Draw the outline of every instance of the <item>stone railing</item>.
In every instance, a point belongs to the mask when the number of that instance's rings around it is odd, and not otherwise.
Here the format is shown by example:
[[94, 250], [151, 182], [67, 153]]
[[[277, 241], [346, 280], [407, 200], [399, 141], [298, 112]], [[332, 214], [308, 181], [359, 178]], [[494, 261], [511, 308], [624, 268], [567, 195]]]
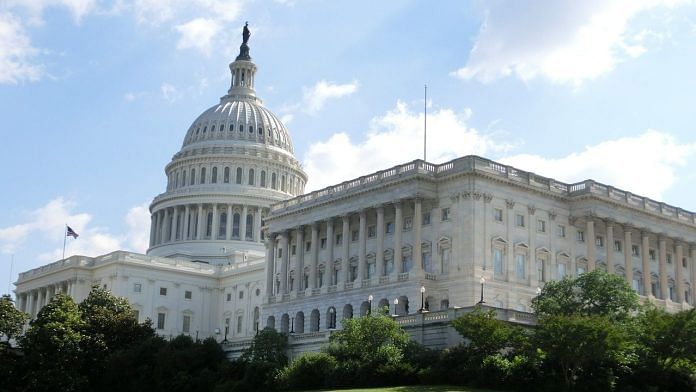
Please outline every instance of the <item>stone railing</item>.
[[575, 197], [589, 195], [604, 197], [631, 207], [648, 211], [669, 218], [696, 225], [696, 213], [688, 211], [660, 202], [590, 180], [569, 184], [519, 169], [477, 156], [466, 156], [438, 165], [429, 163], [422, 160], [417, 160], [364, 176], [271, 205], [271, 215], [291, 212], [296, 209], [303, 208], [346, 194], [367, 189], [401, 179], [408, 176], [424, 176], [436, 178], [465, 173], [477, 173], [507, 179], [510, 183], [515, 183], [565, 197]]
[[[446, 310], [418, 313], [406, 315], [393, 316], [395, 321], [401, 326], [405, 328], [416, 326], [426, 325], [436, 323], [448, 323], [457, 318], [474, 310], [475, 306], [460, 308], [450, 308]], [[521, 324], [532, 325], [536, 324], [536, 319], [533, 314], [514, 310], [497, 308], [484, 306], [484, 310], [492, 309], [496, 311], [496, 318], [500, 320]]]

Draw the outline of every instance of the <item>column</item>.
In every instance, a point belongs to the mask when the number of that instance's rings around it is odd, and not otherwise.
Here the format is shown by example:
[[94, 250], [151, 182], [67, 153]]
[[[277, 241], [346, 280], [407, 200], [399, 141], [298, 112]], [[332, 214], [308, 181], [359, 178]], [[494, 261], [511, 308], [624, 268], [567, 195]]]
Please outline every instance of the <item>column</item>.
[[27, 299], [28, 305], [27, 303], [26, 311], [30, 316], [30, 318], [33, 318], [34, 311], [35, 301], [34, 297], [35, 293], [34, 291], [29, 291], [27, 294]]
[[229, 241], [231, 238], [233, 228], [232, 227], [232, 219], [233, 213], [231, 204], [228, 204], [227, 207], [226, 224], [226, 228], [225, 239]]
[[152, 247], [155, 243], [156, 223], [156, 214], [151, 214], [150, 242], [149, 243], [150, 247]]
[[169, 208], [165, 208], [164, 211], [164, 217], [162, 227], [162, 241], [160, 242], [164, 243], [169, 242], [169, 219]]
[[669, 299], [669, 292], [667, 270], [667, 263], [666, 259], [667, 255], [666, 238], [663, 234], [658, 236], [659, 258], [659, 266], [658, 264], [659, 271], [660, 293], [661, 299], [665, 300]]
[[642, 270], [644, 294], [646, 296], [650, 296], [655, 294], [652, 293], [651, 276], [651, 271], [649, 261], [649, 235], [646, 231], [641, 232], [642, 242], [641, 256], [642, 258]]
[[256, 207], [255, 213], [254, 216], [254, 222], [253, 237], [255, 242], [260, 242], [261, 240], [261, 228], [262, 224], [261, 215], [261, 207]]
[[190, 237], [189, 227], [190, 217], [190, 208], [188, 204], [185, 207], [184, 217], [183, 224], [182, 234], [181, 239], [187, 241]]
[[349, 257], [350, 227], [350, 216], [347, 214], [343, 216], [342, 229], [342, 261], [341, 266], [343, 281], [348, 282], [350, 281], [349, 270], [350, 265]]
[[246, 218], [248, 211], [247, 206], [243, 205], [242, 209], [242, 213], [240, 219], [240, 240], [244, 241], [247, 240], [246, 235]]
[[384, 207], [380, 205], [376, 208], [377, 212], [376, 232], [377, 239], [375, 260], [376, 264], [375, 269], [377, 278], [383, 277], [384, 273], [384, 211]]
[[683, 250], [683, 245], [681, 241], [677, 241], [675, 249], [676, 250], [675, 273], [675, 279], [676, 281], [675, 286], [676, 294], [675, 298], [677, 303], [683, 303], [685, 300], [684, 294], [683, 277], [683, 259], [684, 255]]
[[610, 219], [605, 221], [606, 229], [606, 241], [605, 245], [606, 257], [607, 273], [612, 274], [614, 273], [614, 235], [613, 230], [614, 228], [613, 223]]
[[160, 228], [161, 221], [160, 214], [161, 211], [157, 211], [153, 213], [154, 219], [155, 217], [154, 231], [155, 231], [154, 235], [154, 239], [153, 246], [159, 244], [160, 242], [161, 231]]
[[536, 244], [535, 243], [537, 228], [537, 222], [535, 222], [535, 217], [536, 207], [532, 205], [527, 207], [528, 212], [527, 219], [528, 223], [527, 227], [528, 233], [528, 250], [527, 261], [525, 265], [525, 274], [526, 280], [530, 286], [535, 287], [539, 285], [536, 266], [537, 260]]
[[212, 206], [212, 226], [210, 239], [212, 240], [216, 240], [218, 238], [219, 228], [218, 208], [216, 203], [215, 202]]
[[506, 281], [515, 281], [515, 271], [514, 248], [514, 243], [512, 235], [513, 230], [514, 208], [515, 202], [510, 200], [506, 200], [507, 211], [506, 222], [506, 239], [507, 243], [506, 256], [507, 263], [506, 264], [506, 274], [507, 272]]
[[196, 239], [201, 241], [202, 237], [203, 215], [203, 204], [199, 204], [198, 207], [198, 215], [196, 223]]
[[282, 295], [287, 293], [288, 270], [289, 256], [289, 245], [288, 232], [286, 231], [281, 234], [280, 243], [282, 251], [281, 267], [280, 276], [280, 294]]
[[595, 243], [596, 239], [595, 232], [594, 221], [591, 217], [587, 217], [586, 224], [586, 237], [587, 255], [588, 273], [594, 270], [596, 266], [596, 245]]
[[274, 256], [275, 243], [275, 239], [274, 235], [269, 235], [265, 242], [266, 252], [266, 296], [270, 298], [273, 296], [274, 283], [273, 278], [275, 269], [274, 266], [275, 254]]
[[413, 271], [417, 276], [423, 273], [424, 268], [422, 258], [422, 218], [423, 220], [422, 211], [422, 199], [416, 198], [414, 202], [414, 214], [412, 223], [413, 227], [413, 267]]
[[305, 289], [304, 282], [304, 254], [305, 250], [304, 241], [304, 227], [300, 225], [297, 229], [297, 238], [296, 245], [297, 249], [296, 258], [296, 271], [295, 276], [297, 280], [297, 283], [294, 288], [295, 292], [303, 291]]
[[310, 269], [310, 284], [312, 288], [319, 288], [317, 280], [318, 259], [319, 241], [318, 237], [319, 233], [319, 222], [314, 222], [311, 227]]
[[394, 206], [395, 211], [394, 234], [393, 239], [394, 237], [393, 268], [393, 274], [398, 276], [398, 275], [403, 269], [402, 263], [403, 261], [402, 251], [403, 219], [403, 214], [401, 201], [395, 201]]
[[334, 234], [333, 219], [330, 218], [326, 220], [327, 256], [327, 261], [326, 270], [328, 274], [328, 281], [331, 285], [335, 285], [338, 283], [334, 278], [335, 265], [334, 264]]
[[632, 227], [629, 225], [624, 225], [624, 245], [623, 252], [624, 250], [625, 273], [625, 277], [629, 285], [633, 288], [633, 266], [632, 243]]
[[173, 242], [176, 241], [179, 228], [178, 222], [179, 212], [178, 207], [174, 207], [173, 209], [172, 226], [171, 238], [169, 239]]
[[366, 257], [367, 225], [367, 221], [366, 210], [364, 209], [359, 212], [359, 228], [358, 261], [358, 277], [356, 280], [358, 284], [362, 284], [362, 280], [366, 278]]

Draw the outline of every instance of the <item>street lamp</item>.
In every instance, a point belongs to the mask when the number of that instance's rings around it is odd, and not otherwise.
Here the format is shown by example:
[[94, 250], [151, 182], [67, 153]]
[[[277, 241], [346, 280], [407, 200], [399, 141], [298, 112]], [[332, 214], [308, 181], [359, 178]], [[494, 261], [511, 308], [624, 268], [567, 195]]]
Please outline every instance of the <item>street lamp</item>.
[[372, 303], [373, 297], [374, 296], [370, 294], [368, 297], [369, 309], [368, 307], [367, 315], [371, 315]]
[[485, 303], [484, 298], [484, 290], [485, 278], [482, 276], [480, 279], [481, 289], [481, 293], [480, 300], [477, 304], [481, 305]]
[[419, 311], [421, 313], [423, 313], [425, 311], [424, 300], [425, 287], [423, 286], [422, 285], [420, 289], [421, 295], [421, 307]]
[[329, 329], [335, 329], [336, 326], [335, 311], [333, 307], [332, 306], [329, 310], [330, 315], [329, 324]]
[[398, 302], [399, 304], [398, 298], [395, 298], [393, 302], [394, 306], [394, 315], [395, 317], [398, 316], [398, 310], [397, 312]]
[[541, 294], [542, 290], [540, 287], [537, 287], [536, 290], [536, 295], [539, 296]]

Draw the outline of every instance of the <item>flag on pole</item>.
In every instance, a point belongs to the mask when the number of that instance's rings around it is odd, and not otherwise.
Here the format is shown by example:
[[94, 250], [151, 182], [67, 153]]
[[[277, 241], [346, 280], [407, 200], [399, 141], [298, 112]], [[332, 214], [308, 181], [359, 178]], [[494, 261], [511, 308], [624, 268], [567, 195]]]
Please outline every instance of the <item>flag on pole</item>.
[[67, 226], [66, 237], [69, 236], [75, 238], [73, 239], [77, 239], [79, 236], [71, 227]]

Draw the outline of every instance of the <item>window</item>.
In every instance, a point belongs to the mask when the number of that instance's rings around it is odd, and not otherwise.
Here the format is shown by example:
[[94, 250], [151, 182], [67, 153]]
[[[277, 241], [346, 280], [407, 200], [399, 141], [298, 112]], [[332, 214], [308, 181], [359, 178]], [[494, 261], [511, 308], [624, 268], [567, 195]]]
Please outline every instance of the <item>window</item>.
[[309, 241], [305, 243], [305, 252], [306, 252], [310, 251], [311, 247], [311, 241]]
[[351, 233], [351, 239], [353, 242], [358, 240], [359, 238], [359, 230], [353, 230]]
[[388, 234], [392, 234], [394, 231], [394, 223], [392, 222], [387, 222], [385, 226], [385, 233]]
[[326, 247], [327, 242], [327, 238], [325, 237], [320, 239], [320, 245], [321, 249], [325, 249]]
[[545, 264], [546, 264], [544, 259], [537, 259], [537, 275], [538, 279], [541, 283], [546, 281], [545, 268]]
[[601, 248], [605, 247], [604, 246], [604, 238], [601, 236], [596, 236], [595, 239], [595, 246]]
[[217, 183], [217, 167], [213, 167], [212, 169], [211, 178], [211, 183]]
[[559, 280], [562, 280], [566, 275], [566, 264], [562, 263], [559, 263], [558, 265], [557, 272], [557, 276]]
[[275, 190], [276, 188], [277, 190], [277, 177], [276, 173], [272, 173], [271, 178], [271, 188]]
[[541, 233], [545, 233], [546, 231], [546, 222], [543, 220], [539, 219], [537, 222], [537, 231]]
[[429, 225], [431, 222], [431, 214], [430, 212], [426, 212], [423, 216], [422, 224], [425, 225]]
[[251, 185], [255, 185], [255, 174], [254, 169], [249, 169], [248, 180], [248, 184]]
[[342, 243], [342, 234], [337, 234], [335, 240], [335, 244], [337, 245], [341, 245]]
[[165, 328], [165, 320], [166, 314], [161, 312], [159, 312], [157, 318], [157, 329], [159, 329], [161, 330]]
[[373, 224], [372, 226], [368, 226], [368, 237], [370, 238], [374, 238], [376, 235], [376, 228]]
[[240, 167], [239, 166], [236, 170], [236, 179], [235, 177], [236, 184], [242, 184], [242, 168]]
[[191, 316], [189, 315], [184, 315], [183, 318], [183, 323], [182, 330], [184, 333], [188, 333], [190, 332]]
[[518, 280], [522, 280], [525, 279], [525, 275], [526, 259], [525, 255], [521, 254], [517, 254], [516, 256], [515, 254], [516, 268], [516, 276]]
[[494, 275], [498, 277], [502, 277], [503, 275], [503, 254], [502, 249], [498, 249], [496, 248], [493, 252], [493, 259]]
[[195, 183], [195, 169], [191, 169], [190, 174], [190, 185], [194, 185]]
[[493, 212], [493, 217], [494, 221], [501, 222], [503, 222], [503, 210], [501, 209], [495, 208]]
[[656, 261], [656, 253], [655, 249], [649, 249], [649, 257], [650, 261]]
[[263, 169], [261, 172], [260, 182], [260, 186], [262, 187], [266, 187], [266, 173]]
[[231, 301], [232, 295], [231, 293], [227, 293], [226, 296], [226, 301], [229, 302]]
[[296, 255], [296, 245], [292, 245], [291, 250], [291, 255]]
[[142, 284], [140, 283], [134, 283], [133, 287], [133, 291], [137, 293], [140, 293], [142, 290]]
[[238, 296], [240, 300], [244, 298], [244, 291], [239, 291], [239, 292]]
[[182, 171], [182, 179], [181, 183], [182, 187], [186, 185], [186, 171], [184, 171], [186, 170]]
[[671, 253], [667, 253], [666, 256], [666, 260], [668, 264], [671, 264], [672, 262], [672, 255]]
[[189, 300], [192, 299], [192, 291], [186, 290], [184, 294], [184, 298]]
[[160, 290], [159, 291], [161, 296], [166, 296], [167, 294], [167, 288], [165, 287], [160, 287]]
[[241, 218], [239, 213], [235, 213], [234, 212], [233, 217], [232, 238], [237, 239], [241, 238], [240, 237], [240, 220]]
[[687, 260], [686, 258], [682, 258], [682, 264], [683, 268], [687, 268]]
[[441, 213], [441, 220], [444, 221], [448, 221], [450, 218], [450, 208], [442, 208]]
[[229, 167], [225, 167], [224, 170], [224, 175], [223, 177], [224, 183], [229, 183], [230, 181], [230, 169]]
[[412, 222], [412, 217], [408, 217], [404, 218], [404, 225], [403, 229], [404, 231], [409, 230], [411, 230], [413, 221]]
[[631, 247], [632, 255], [637, 257], [640, 256], [640, 249], [638, 245], [632, 245]]
[[558, 237], [563, 238], [567, 237], [566, 236], [566, 229], [564, 225], [558, 225], [557, 228], [557, 233]]
[[200, 184], [205, 184], [206, 180], [206, 169], [204, 166], [202, 169], [201, 167], [200, 180]]
[[242, 333], [243, 320], [243, 316], [241, 315], [240, 314], [237, 318], [237, 333], [240, 334]]
[[618, 252], [622, 252], [622, 242], [619, 240], [615, 240], [614, 243], [614, 251]]
[[579, 242], [584, 242], [585, 239], [584, 235], [584, 231], [578, 230], [576, 234], [576, 240]]
[[524, 216], [520, 214], [516, 214], [515, 219], [515, 225], [518, 227], [524, 227], [525, 225], [525, 218]]

